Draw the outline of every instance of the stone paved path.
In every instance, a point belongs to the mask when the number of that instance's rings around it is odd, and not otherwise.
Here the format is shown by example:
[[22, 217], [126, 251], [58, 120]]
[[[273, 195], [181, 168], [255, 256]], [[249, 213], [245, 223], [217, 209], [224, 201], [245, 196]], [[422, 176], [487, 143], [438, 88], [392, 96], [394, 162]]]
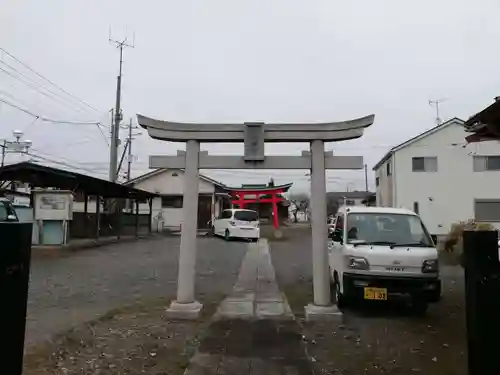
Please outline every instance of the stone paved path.
[[312, 374], [311, 366], [302, 343], [302, 336], [285, 296], [280, 291], [275, 279], [275, 273], [272, 264], [267, 241], [263, 239], [256, 244], [250, 244], [242, 264], [238, 279], [231, 294], [221, 303], [205, 336], [202, 340], [197, 352], [191, 360], [184, 375], [239, 374], [265, 375], [270, 374], [304, 375]]

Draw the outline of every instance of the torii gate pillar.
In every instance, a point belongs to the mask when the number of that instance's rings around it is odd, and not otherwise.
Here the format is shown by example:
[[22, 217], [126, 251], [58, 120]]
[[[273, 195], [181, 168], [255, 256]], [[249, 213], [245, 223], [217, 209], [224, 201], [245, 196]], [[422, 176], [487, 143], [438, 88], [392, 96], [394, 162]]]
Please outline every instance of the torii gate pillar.
[[[301, 124], [271, 124], [257, 123], [235, 124], [188, 124], [160, 121], [138, 115], [138, 124], [147, 129], [151, 138], [176, 142], [186, 142], [186, 152], [181, 152], [176, 156], [150, 156], [150, 168], [185, 168], [183, 220], [179, 261], [177, 299], [171, 303], [166, 315], [171, 317], [193, 319], [198, 317], [202, 307], [195, 299], [195, 283], [196, 245], [198, 201], [198, 169], [311, 169], [312, 241], [313, 279], [314, 298], [313, 303], [305, 307], [306, 320], [327, 319], [338, 317], [340, 313], [330, 300], [330, 280], [328, 260], [326, 215], [326, 192], [325, 169], [362, 169], [364, 166], [362, 156], [336, 156], [332, 152], [324, 153], [324, 143], [358, 138], [362, 136], [364, 129], [373, 123], [374, 115], [339, 123]], [[305, 152], [300, 156], [264, 156], [264, 141], [273, 142], [310, 142], [310, 152]], [[205, 152], [200, 153], [200, 142], [243, 142], [245, 146], [244, 156], [210, 155]]]

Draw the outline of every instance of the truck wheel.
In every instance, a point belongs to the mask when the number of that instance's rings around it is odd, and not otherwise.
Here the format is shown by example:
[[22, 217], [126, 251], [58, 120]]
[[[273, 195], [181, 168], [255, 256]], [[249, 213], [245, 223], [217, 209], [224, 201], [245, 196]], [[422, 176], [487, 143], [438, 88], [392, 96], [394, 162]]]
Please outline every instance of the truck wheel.
[[340, 309], [346, 306], [347, 304], [347, 298], [342, 294], [340, 290], [340, 286], [338, 280], [338, 274], [336, 273], [335, 272], [332, 287], [335, 297], [337, 307]]
[[421, 316], [426, 314], [428, 307], [428, 301], [422, 296], [414, 296], [412, 302], [412, 312], [416, 315]]

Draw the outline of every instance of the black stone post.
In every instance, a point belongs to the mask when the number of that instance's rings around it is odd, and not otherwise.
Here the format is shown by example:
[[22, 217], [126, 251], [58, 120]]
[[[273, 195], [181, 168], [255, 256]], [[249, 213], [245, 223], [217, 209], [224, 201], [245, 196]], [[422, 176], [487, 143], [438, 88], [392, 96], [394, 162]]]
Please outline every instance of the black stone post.
[[500, 362], [498, 358], [498, 341], [500, 337], [500, 268], [498, 242], [498, 235], [496, 231], [466, 231], [463, 235], [463, 241], [465, 276], [466, 302], [466, 317], [468, 348], [468, 375], [500, 375]]
[[18, 375], [22, 374], [26, 317], [28, 291], [31, 251], [32, 229], [32, 223], [9, 223], [1, 222], [0, 227], [0, 236], [2, 244], [0, 246], [0, 297], [2, 301], [0, 311], [0, 346], [2, 351], [1, 356], [2, 360], [0, 374]]

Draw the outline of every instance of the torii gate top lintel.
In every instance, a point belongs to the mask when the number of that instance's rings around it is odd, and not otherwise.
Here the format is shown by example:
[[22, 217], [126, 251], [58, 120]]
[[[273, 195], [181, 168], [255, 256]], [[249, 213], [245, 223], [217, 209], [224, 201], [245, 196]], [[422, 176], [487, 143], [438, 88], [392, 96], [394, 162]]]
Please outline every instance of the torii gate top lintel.
[[200, 142], [245, 142], [245, 128], [254, 127], [262, 127], [263, 140], [267, 142], [309, 142], [314, 140], [331, 141], [341, 141], [362, 137], [364, 128], [371, 126], [374, 121], [374, 115], [367, 116], [342, 122], [310, 123], [227, 123], [183, 123], [158, 120], [138, 114], [137, 117], [139, 125], [148, 130], [149, 135], [155, 139], [178, 142], [186, 142], [190, 140], [196, 140]]

